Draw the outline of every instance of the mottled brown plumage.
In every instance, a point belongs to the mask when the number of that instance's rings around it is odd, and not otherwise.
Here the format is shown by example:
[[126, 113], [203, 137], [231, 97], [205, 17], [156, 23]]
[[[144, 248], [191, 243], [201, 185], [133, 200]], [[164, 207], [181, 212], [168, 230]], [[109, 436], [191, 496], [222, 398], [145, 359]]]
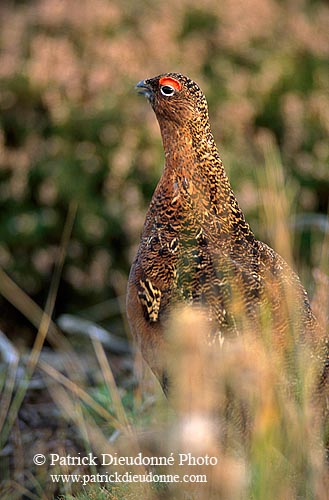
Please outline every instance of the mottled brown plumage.
[[[145, 221], [139, 249], [130, 273], [127, 300], [127, 312], [131, 328], [145, 358], [166, 389], [164, 360], [165, 342], [164, 333], [166, 321], [172, 308], [181, 303], [204, 305], [211, 328], [211, 342], [237, 337], [248, 324], [261, 333], [261, 322], [262, 312], [266, 311], [277, 339], [278, 347], [292, 326], [299, 338], [316, 336], [316, 323], [311, 310], [306, 293], [298, 278], [281, 257], [265, 244], [257, 240], [248, 225], [231, 188], [209, 125], [207, 102], [199, 86], [187, 77], [176, 73], [170, 73], [140, 82], [136, 87], [147, 96], [159, 122], [165, 154], [165, 164], [163, 173], [154, 193]], [[293, 304], [293, 314], [288, 314], [289, 304]]]

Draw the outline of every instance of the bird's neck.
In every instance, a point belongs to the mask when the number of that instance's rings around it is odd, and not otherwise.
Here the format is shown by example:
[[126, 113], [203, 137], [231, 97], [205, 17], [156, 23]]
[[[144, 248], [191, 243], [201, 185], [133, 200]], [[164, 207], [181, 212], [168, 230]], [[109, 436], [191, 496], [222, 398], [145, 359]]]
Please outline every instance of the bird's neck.
[[185, 126], [168, 121], [164, 123], [160, 122], [160, 126], [165, 155], [165, 166], [163, 178], [169, 189], [171, 184], [181, 182], [191, 188], [186, 190], [199, 193], [203, 203], [209, 205], [210, 210], [216, 209], [216, 215], [222, 220], [223, 224], [229, 223], [231, 227], [233, 220], [238, 218], [244, 221], [244, 217], [232, 190], [224, 168], [208, 122], [203, 127]]
[[165, 156], [165, 165], [166, 175], [169, 175], [168, 170], [176, 174], [180, 174], [182, 170], [190, 180], [199, 182], [201, 176], [207, 183], [207, 174], [212, 174], [212, 179], [215, 175], [217, 182], [214, 188], [222, 190], [230, 187], [217, 147], [210, 129], [209, 124], [203, 127], [196, 124], [195, 128], [190, 124], [183, 125], [170, 121], [160, 122], [160, 126]]

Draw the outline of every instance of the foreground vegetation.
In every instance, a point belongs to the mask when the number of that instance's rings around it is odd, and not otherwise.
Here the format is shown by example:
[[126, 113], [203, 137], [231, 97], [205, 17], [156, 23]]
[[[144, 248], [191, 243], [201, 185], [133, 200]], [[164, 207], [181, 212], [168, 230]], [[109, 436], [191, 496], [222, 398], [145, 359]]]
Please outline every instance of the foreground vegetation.
[[[244, 335], [231, 344], [208, 347], [205, 339], [207, 332], [201, 313], [190, 308], [177, 312], [167, 333], [170, 345], [171, 375], [176, 382], [169, 401], [165, 399], [156, 381], [137, 354], [134, 373], [139, 374], [138, 379], [131, 378], [132, 368], [117, 371], [117, 384], [114, 379], [111, 365], [118, 365], [112, 355], [110, 366], [101, 342], [95, 338], [77, 348], [64, 339], [50, 319], [63, 262], [58, 260], [45, 312], [39, 319], [38, 335], [28, 360], [19, 364], [27, 369], [22, 378], [14, 384], [17, 366], [10, 365], [3, 378], [2, 443], [14, 443], [14, 458], [22, 445], [17, 445], [17, 436], [24, 439], [24, 432], [14, 427], [20, 424], [24, 400], [32, 391], [36, 374], [41, 373], [45, 382], [44, 389], [51, 396], [48, 405], [55, 407], [51, 421], [46, 422], [46, 428], [51, 430], [51, 441], [44, 435], [25, 452], [24, 468], [14, 461], [12, 473], [1, 464], [7, 478], [3, 485], [3, 498], [50, 498], [112, 500], [145, 498], [150, 499], [229, 499], [326, 498], [329, 484], [326, 450], [329, 441], [328, 416], [324, 395], [318, 398], [315, 390], [323, 366], [312, 354], [312, 347], [296, 349], [293, 334], [279, 350], [265, 311], [262, 320], [264, 328], [260, 339], [246, 323]], [[267, 186], [266, 197], [273, 199], [277, 211], [263, 213], [266, 223], [271, 223], [275, 235], [286, 235], [283, 246], [278, 236], [277, 244], [288, 259], [291, 254], [290, 233], [280, 214], [283, 206], [289, 212], [289, 200], [284, 196], [279, 180], [282, 176], [282, 167], [276, 152], [270, 149], [264, 169], [266, 179], [270, 174], [276, 181]], [[174, 462], [158, 467], [126, 463], [72, 464], [48, 461], [42, 466], [30, 466], [35, 453], [65, 456], [130, 457], [174, 457]], [[176, 475], [181, 479], [176, 483], [167, 478], [165, 482], [108, 482], [106, 474]], [[319, 278], [313, 302], [320, 319], [326, 319], [322, 312], [328, 299], [328, 283]], [[45, 360], [42, 347], [45, 335], [49, 329], [49, 338], [59, 349], [59, 356], [63, 359], [62, 368], [57, 370], [55, 353]], [[322, 279], [327, 273], [329, 238], [323, 240], [318, 272]], [[62, 242], [62, 255], [64, 259], [72, 222], [68, 221]], [[27, 297], [22, 296], [22, 311], [30, 315], [33, 308]], [[195, 456], [187, 463], [179, 464], [179, 454]], [[200, 460], [196, 457], [215, 457], [212, 464]], [[179, 482], [184, 475], [192, 476], [191, 482]], [[79, 477], [79, 484], [71, 477], [66, 481], [69, 474]], [[29, 432], [36, 433], [31, 421]], [[287, 314], [292, 314], [288, 299]], [[90, 383], [90, 366], [94, 383]]]

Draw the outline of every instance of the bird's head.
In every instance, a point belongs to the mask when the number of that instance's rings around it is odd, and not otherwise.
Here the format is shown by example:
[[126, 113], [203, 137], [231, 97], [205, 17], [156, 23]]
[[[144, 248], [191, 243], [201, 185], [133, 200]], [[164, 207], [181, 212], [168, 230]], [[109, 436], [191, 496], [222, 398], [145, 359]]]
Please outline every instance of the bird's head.
[[160, 123], [164, 120], [174, 122], [180, 124], [185, 124], [190, 121], [194, 123], [208, 121], [208, 108], [206, 98], [198, 85], [188, 77], [178, 73], [167, 73], [141, 81], [135, 86], [139, 93], [145, 95], [148, 99]]

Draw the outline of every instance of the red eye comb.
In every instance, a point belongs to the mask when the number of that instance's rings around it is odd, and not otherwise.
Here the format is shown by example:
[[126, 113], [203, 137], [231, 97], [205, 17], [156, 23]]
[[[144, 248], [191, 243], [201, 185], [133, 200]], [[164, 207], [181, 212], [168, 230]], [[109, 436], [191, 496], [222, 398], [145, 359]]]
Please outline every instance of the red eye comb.
[[180, 82], [177, 80], [171, 77], [163, 77], [159, 80], [159, 84], [162, 86], [168, 85], [174, 88], [178, 91], [181, 90], [182, 86]]

